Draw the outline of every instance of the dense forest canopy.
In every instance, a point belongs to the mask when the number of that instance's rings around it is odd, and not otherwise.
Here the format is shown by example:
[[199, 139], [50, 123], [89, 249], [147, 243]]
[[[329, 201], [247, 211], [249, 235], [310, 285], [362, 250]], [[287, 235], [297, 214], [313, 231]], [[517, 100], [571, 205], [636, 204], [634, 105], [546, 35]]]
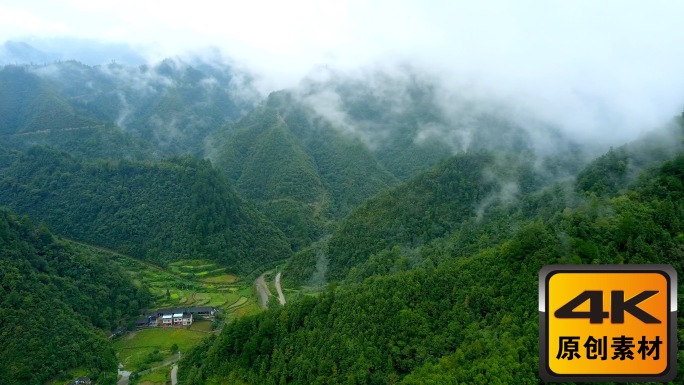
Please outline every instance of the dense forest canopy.
[[[670, 263], [681, 275], [684, 252], [684, 154], [646, 171], [611, 195], [596, 195], [579, 181], [575, 190], [553, 185], [529, 201], [515, 201], [508, 211], [529, 211], [519, 217], [509, 238], [499, 242], [481, 241], [487, 232], [461, 234], [459, 229], [445, 238], [423, 242], [416, 255], [404, 254], [398, 247], [374, 254], [362, 268], [367, 269], [365, 280], [356, 282], [353, 275], [318, 298], [303, 298], [290, 306], [235, 322], [203, 347], [195, 350], [182, 362], [181, 373], [187, 384], [200, 384], [218, 378], [247, 383], [454, 383], [537, 383], [537, 295], [538, 271], [544, 265], [562, 263]], [[569, 207], [563, 205], [549, 217], [540, 202], [550, 192], [580, 195]], [[511, 219], [500, 210], [493, 210], [484, 215], [482, 229], [494, 229], [496, 221], [510, 227]], [[479, 244], [479, 251], [453, 258], [459, 244], [466, 243], [469, 235]], [[582, 171], [586, 176], [606, 162], [604, 156]], [[361, 242], [366, 245], [384, 241], [386, 235], [378, 234], [376, 239]], [[419, 257], [422, 262], [412, 269], [409, 260]], [[528, 205], [536, 200], [538, 211]], [[606, 173], [604, 185], [613, 177]], [[440, 198], [448, 202], [451, 195]], [[398, 198], [385, 195], [386, 200]]]
[[68, 369], [82, 367], [96, 377], [97, 383], [113, 385], [116, 381], [115, 371], [118, 364], [107, 333], [146, 305], [150, 298], [145, 288], [136, 288], [127, 276], [115, 265], [103, 258], [78, 252], [54, 237], [45, 226], [32, 224], [26, 217], [19, 217], [5, 209], [0, 209], [0, 344], [3, 348], [0, 369], [5, 384], [41, 384], [62, 374]]
[[272, 93], [262, 105], [237, 122], [216, 132], [207, 147], [207, 152], [217, 168], [224, 171], [242, 195], [258, 204], [259, 208], [286, 233], [295, 249], [305, 247], [329, 231], [337, 220], [349, 213], [351, 209], [367, 198], [398, 182], [397, 178], [387, 171], [376, 159], [370, 150], [357, 139], [344, 136], [311, 109], [296, 101], [289, 92]]
[[179, 259], [200, 258], [218, 262], [235, 272], [247, 273], [266, 263], [287, 258], [291, 252], [286, 240], [280, 231], [238, 196], [220, 173], [213, 169], [208, 161], [201, 161], [191, 157], [175, 158], [160, 163], [143, 163], [124, 160], [88, 162], [58, 151], [37, 147], [20, 156], [10, 167], [6, 168], [0, 181], [0, 203], [8, 206], [21, 213], [42, 221], [59, 233], [77, 240], [106, 247], [160, 264]]
[[249, 281], [277, 266], [287, 290], [287, 305], [274, 304], [260, 314], [237, 319], [184, 355], [180, 365], [180, 385], [231, 383], [260, 384], [537, 383], [537, 273], [542, 266], [554, 263], [667, 263], [681, 274], [684, 246], [684, 114], [628, 144], [607, 148], [570, 139], [567, 132], [519, 107], [442, 87], [439, 80], [410, 66], [352, 74], [325, 69], [304, 78], [298, 86], [261, 96], [252, 75], [230, 62], [176, 58], [139, 66], [114, 62], [91, 66], [76, 61], [0, 66], [0, 207], [0, 307], [0, 345], [8, 351], [0, 360], [0, 371], [13, 383], [39, 384], [64, 377], [67, 370], [81, 367], [102, 385], [114, 384], [117, 360], [107, 333], [126, 322], [151, 300], [148, 291], [103, 257], [69, 245], [63, 238], [130, 255], [152, 266], [193, 259], [203, 261]]
[[[93, 147], [106, 151], [119, 150], [118, 157], [153, 157], [162, 154], [201, 154], [204, 139], [212, 132], [223, 125], [237, 119], [253, 108], [259, 97], [248, 75], [226, 65], [217, 66], [199, 60], [191, 63], [176, 59], [167, 59], [155, 65], [128, 66], [115, 63], [91, 66], [74, 61], [59, 62], [42, 65], [21, 65], [0, 67], [0, 134], [16, 146], [31, 144], [47, 144], [93, 156]], [[73, 135], [72, 130], [89, 140], [88, 145], [75, 143], [61, 136]], [[113, 149], [100, 145], [112, 141]], [[101, 142], [97, 142], [96, 135], [105, 136]]]

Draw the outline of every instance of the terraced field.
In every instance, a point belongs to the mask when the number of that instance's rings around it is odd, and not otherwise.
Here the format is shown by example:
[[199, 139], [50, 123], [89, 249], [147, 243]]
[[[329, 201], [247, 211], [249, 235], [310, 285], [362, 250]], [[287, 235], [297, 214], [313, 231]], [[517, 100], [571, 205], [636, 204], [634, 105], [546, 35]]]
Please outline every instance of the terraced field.
[[[197, 344], [207, 335], [218, 332], [223, 324], [236, 318], [262, 311], [256, 301], [252, 279], [247, 281], [226, 272], [226, 269], [208, 261], [198, 260], [186, 260], [175, 262], [164, 268], [109, 250], [76, 242], [71, 242], [74, 248], [85, 248], [90, 252], [102, 255], [119, 265], [130, 274], [136, 286], [145, 287], [149, 290], [153, 298], [150, 309], [192, 306], [211, 306], [219, 309], [215, 320], [196, 320], [191, 327], [169, 329], [155, 328], [140, 330], [126, 335], [115, 340], [114, 346], [125, 369], [133, 372], [152, 367], [172, 358], [171, 345], [176, 344], [183, 352]], [[166, 375], [152, 371], [140, 379], [147, 384], [157, 384], [155, 380]]]
[[220, 267], [213, 263], [200, 260], [185, 260], [172, 263], [167, 269], [108, 250], [92, 246], [73, 243], [78, 247], [84, 247], [89, 249], [93, 252], [104, 254], [111, 260], [119, 265], [131, 275], [135, 284], [148, 289], [154, 298], [151, 308], [179, 307], [188, 306], [211, 306], [223, 310], [223, 318], [232, 318], [230, 314], [242, 310], [249, 310], [251, 304], [255, 303], [253, 295], [251, 282], [245, 282], [238, 277], [227, 273], [225, 268]]

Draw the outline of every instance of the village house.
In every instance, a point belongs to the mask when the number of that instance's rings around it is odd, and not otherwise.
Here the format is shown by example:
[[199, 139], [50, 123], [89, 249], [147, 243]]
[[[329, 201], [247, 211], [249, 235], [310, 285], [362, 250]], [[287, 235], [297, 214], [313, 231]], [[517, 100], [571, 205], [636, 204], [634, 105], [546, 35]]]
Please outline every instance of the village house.
[[161, 327], [188, 326], [192, 324], [195, 319], [195, 316], [199, 316], [210, 319], [214, 317], [216, 311], [213, 307], [207, 306], [201, 306], [197, 307], [169, 308], [164, 309], [152, 310], [152, 311], [144, 309], [140, 311], [140, 315], [147, 318], [140, 318], [135, 321], [136, 327], [163, 326]]
[[161, 320], [162, 318], [162, 322], [161, 325], [165, 327], [167, 327], [172, 326], [173, 318], [171, 314], [165, 314], [167, 315], [162, 315]]
[[90, 378], [88, 377], [80, 377], [73, 381], [68, 383], [68, 385], [92, 385], [92, 382]]

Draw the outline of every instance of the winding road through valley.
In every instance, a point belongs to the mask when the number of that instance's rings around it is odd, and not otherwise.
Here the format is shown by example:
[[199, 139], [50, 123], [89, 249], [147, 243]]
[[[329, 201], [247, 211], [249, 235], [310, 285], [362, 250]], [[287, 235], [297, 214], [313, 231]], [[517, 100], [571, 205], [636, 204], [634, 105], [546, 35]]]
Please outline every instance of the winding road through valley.
[[286, 301], [285, 302], [285, 297], [282, 290], [280, 282], [281, 278], [281, 272], [278, 272], [275, 279], [275, 286], [277, 290], [279, 298], [279, 301], [281, 305], [285, 305]]
[[269, 298], [271, 294], [267, 284], [266, 284], [264, 276], [268, 273], [263, 273], [256, 279], [255, 284], [257, 291], [259, 295], [261, 306], [264, 309], [268, 308]]
[[[260, 299], [260, 304], [263, 309], [268, 309], [269, 298], [271, 294], [270, 290], [265, 280], [265, 275], [270, 272], [265, 272], [258, 277], [255, 281], [255, 286]], [[286, 301], [282, 290], [281, 283], [281, 274], [280, 272], [276, 274], [275, 281], [275, 285], [278, 295], [279, 301], [281, 305], [285, 305]]]

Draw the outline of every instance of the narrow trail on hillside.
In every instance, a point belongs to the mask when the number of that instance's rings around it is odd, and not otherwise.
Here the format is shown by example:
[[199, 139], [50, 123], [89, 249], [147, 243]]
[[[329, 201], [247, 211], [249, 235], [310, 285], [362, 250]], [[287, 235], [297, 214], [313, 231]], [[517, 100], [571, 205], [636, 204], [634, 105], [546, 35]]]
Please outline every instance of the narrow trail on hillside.
[[135, 261], [143, 264], [151, 268], [161, 272], [176, 275], [172, 272], [161, 267], [146, 261], [133, 256], [121, 253], [115, 250], [91, 244], [81, 242], [66, 238], [62, 238], [64, 241], [85, 247], [91, 248], [107, 253], [131, 259]]
[[282, 290], [280, 281], [281, 279], [281, 272], [278, 272], [275, 279], [275, 286], [277, 290], [279, 298], [279, 301], [281, 305], [285, 305], [286, 302], [285, 297]]
[[70, 127], [50, 129], [18, 133], [7, 135], [5, 136], [27, 136], [32, 135], [47, 134], [55, 132], [64, 132], [80, 130], [89, 129], [98, 129], [105, 128], [105, 125], [88, 125], [90, 126]]

